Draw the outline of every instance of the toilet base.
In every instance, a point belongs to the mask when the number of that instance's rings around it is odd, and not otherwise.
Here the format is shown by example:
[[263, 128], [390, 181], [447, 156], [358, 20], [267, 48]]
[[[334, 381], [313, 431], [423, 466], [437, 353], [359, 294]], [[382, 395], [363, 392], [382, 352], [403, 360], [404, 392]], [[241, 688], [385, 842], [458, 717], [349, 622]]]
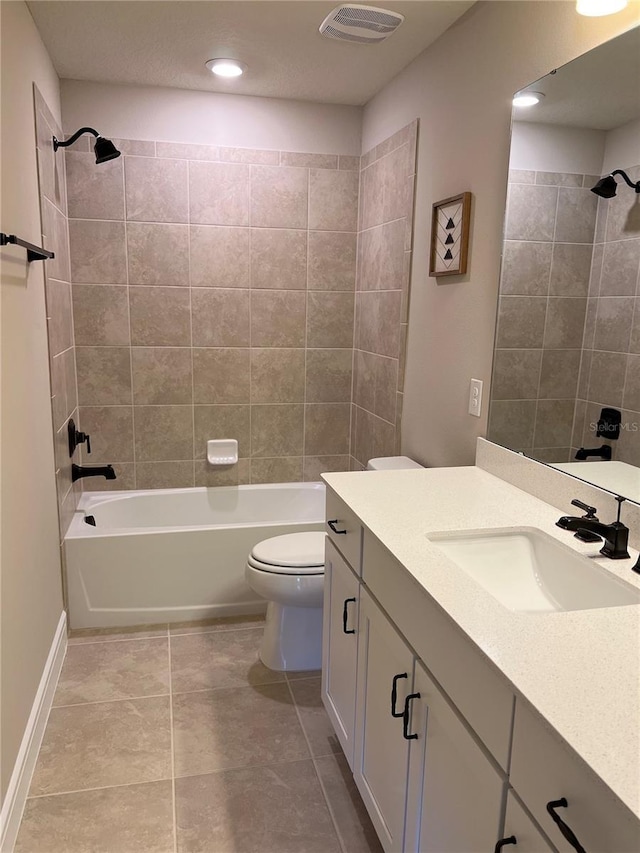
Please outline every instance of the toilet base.
[[268, 605], [264, 633], [259, 652], [260, 659], [265, 666], [275, 671], [297, 671], [320, 670], [322, 662], [322, 608], [306, 608], [282, 605], [271, 600]]

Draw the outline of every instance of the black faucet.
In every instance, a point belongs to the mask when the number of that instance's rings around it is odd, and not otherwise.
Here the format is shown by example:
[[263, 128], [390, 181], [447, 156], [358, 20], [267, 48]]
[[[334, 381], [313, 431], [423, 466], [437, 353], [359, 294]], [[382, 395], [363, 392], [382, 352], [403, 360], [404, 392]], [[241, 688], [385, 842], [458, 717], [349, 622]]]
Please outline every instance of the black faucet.
[[112, 480], [116, 479], [116, 474], [111, 464], [104, 466], [80, 466], [76, 464], [72, 464], [72, 483], [82, 478], [92, 476], [102, 476], [108, 480]]
[[[627, 548], [628, 544], [629, 530], [620, 520], [621, 506], [625, 499], [624, 497], [616, 497], [618, 504], [618, 516], [616, 521], [610, 524], [605, 524], [593, 517], [583, 517], [563, 516], [555, 524], [563, 529], [576, 532], [585, 531], [600, 536], [604, 541], [604, 545], [600, 552], [603, 556], [613, 559], [625, 559], [630, 557]], [[584, 509], [591, 510], [595, 513], [594, 508], [587, 507], [578, 500], [572, 500], [571, 504]]]
[[600, 448], [589, 449], [585, 448], [581, 448], [576, 452], [575, 459], [578, 460], [586, 460], [592, 456], [600, 457], [602, 459], [609, 462], [612, 458], [612, 449], [610, 445], [603, 444]]

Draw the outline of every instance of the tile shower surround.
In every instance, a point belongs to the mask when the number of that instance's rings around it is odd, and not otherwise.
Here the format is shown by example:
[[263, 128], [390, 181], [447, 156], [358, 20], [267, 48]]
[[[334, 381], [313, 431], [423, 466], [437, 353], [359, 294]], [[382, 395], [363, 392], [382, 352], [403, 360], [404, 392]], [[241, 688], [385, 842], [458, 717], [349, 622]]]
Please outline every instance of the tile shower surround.
[[[582, 444], [593, 444], [595, 437], [589, 427], [604, 404], [623, 408], [625, 421], [640, 423], [638, 388], [640, 369], [638, 268], [640, 260], [638, 231], [627, 223], [627, 213], [635, 200], [622, 193], [610, 201], [598, 198], [589, 191], [599, 176], [514, 170], [510, 174], [509, 192], [489, 435], [494, 441], [528, 452], [545, 461], [569, 461]], [[639, 465], [637, 433], [625, 432], [614, 452], [615, 457]]]
[[[85, 481], [84, 488], [151, 488], [315, 480], [321, 471], [349, 468], [349, 453], [359, 168], [359, 158], [115, 139], [124, 156], [96, 168], [88, 147], [66, 151], [70, 222], [71, 267], [81, 429], [92, 434], [91, 464], [114, 463], [119, 478], [111, 483], [98, 479]], [[215, 470], [205, 460], [207, 438], [235, 437], [239, 442], [239, 464]]]

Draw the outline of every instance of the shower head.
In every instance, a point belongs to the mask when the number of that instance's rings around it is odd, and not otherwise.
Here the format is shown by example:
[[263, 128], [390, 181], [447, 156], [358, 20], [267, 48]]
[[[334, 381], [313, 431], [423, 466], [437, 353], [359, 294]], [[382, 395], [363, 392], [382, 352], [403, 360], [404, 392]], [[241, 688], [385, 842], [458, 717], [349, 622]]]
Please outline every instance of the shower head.
[[101, 137], [95, 129], [88, 127], [84, 127], [77, 130], [67, 141], [59, 141], [54, 135], [53, 140], [53, 147], [55, 152], [60, 147], [67, 147], [73, 144], [82, 135], [86, 133], [92, 134], [96, 139], [94, 146], [94, 151], [97, 165], [119, 157], [121, 153], [115, 146], [111, 140]]
[[617, 174], [621, 175], [628, 186], [635, 190], [636, 193], [640, 193], [640, 181], [635, 183], [631, 181], [624, 170], [616, 169], [606, 176], [600, 179], [590, 191], [603, 198], [609, 199], [615, 196], [617, 191], [617, 183], [614, 177]]

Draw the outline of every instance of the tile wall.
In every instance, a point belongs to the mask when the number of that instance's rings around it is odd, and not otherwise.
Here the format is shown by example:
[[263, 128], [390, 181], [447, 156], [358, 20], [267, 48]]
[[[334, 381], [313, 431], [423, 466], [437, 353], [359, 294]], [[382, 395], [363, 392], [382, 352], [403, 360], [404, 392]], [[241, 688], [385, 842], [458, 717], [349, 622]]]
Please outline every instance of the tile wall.
[[[78, 421], [75, 353], [71, 295], [65, 159], [62, 151], [53, 153], [52, 136], [62, 138], [61, 131], [40, 92], [34, 86], [36, 141], [38, 165], [43, 246], [55, 253], [55, 258], [44, 261], [52, 411], [55, 446], [55, 456], [60, 535], [62, 541], [77, 505], [79, 489], [73, 487], [71, 480], [71, 461], [69, 457], [67, 424], [70, 418]], [[79, 461], [77, 451], [73, 461]]]
[[[322, 471], [349, 469], [349, 457], [359, 177], [359, 157], [242, 149], [131, 140], [114, 140], [124, 156], [97, 167], [86, 137], [66, 153], [71, 266], [80, 425], [92, 438], [91, 464], [113, 463], [119, 477], [110, 484], [100, 478], [83, 481], [84, 488], [154, 488], [316, 480]], [[239, 464], [219, 470], [206, 463], [206, 439], [238, 438]]]
[[416, 120], [368, 152], [361, 158], [358, 252], [358, 269], [356, 287], [356, 321], [354, 351], [354, 378], [351, 450], [351, 468], [360, 470], [370, 458], [400, 454], [401, 424], [412, 246], [417, 134], [418, 125]]

